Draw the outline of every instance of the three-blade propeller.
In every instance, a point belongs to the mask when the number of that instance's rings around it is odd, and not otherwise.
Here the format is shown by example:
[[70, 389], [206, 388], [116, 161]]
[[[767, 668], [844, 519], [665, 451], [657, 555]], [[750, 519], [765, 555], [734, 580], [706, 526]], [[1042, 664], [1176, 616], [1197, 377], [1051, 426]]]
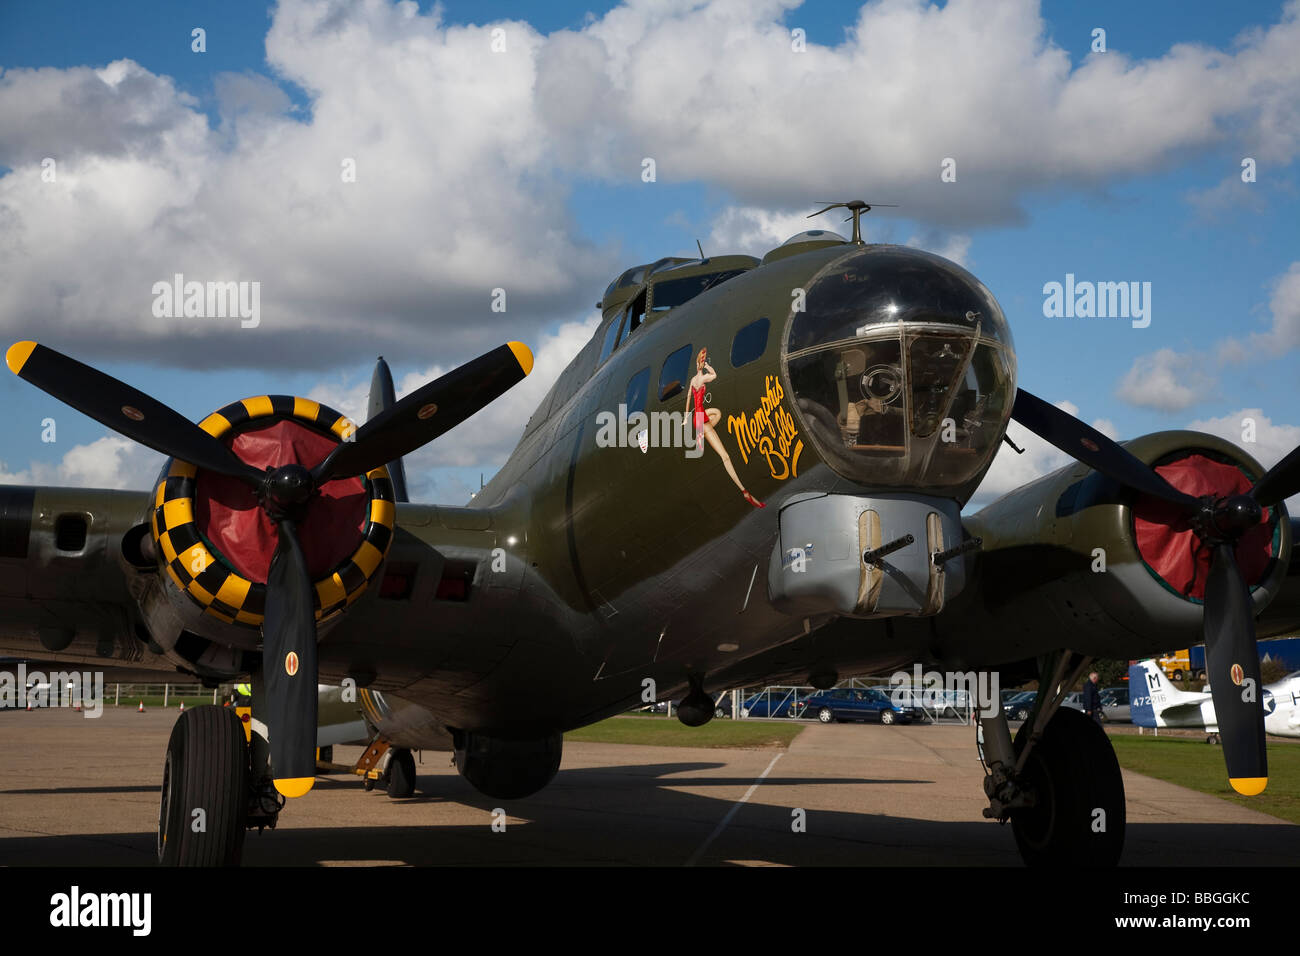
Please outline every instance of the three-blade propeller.
[[276, 788], [288, 797], [305, 794], [314, 783], [317, 712], [317, 642], [313, 585], [296, 529], [308, 518], [309, 507], [319, 488], [331, 480], [365, 474], [430, 442], [503, 394], [532, 371], [533, 355], [523, 343], [512, 342], [494, 349], [416, 390], [365, 424], [310, 470], [297, 462], [261, 471], [242, 461], [222, 442], [160, 402], [106, 374], [35, 342], [23, 341], [8, 348], [5, 361], [14, 374], [123, 435], [164, 454], [204, 470], [238, 478], [249, 485], [277, 529], [278, 541], [268, 572], [263, 630], [263, 654], [272, 768]]
[[1248, 796], [1262, 792], [1268, 780], [1260, 673], [1252, 598], [1237, 563], [1235, 547], [1239, 538], [1262, 520], [1263, 509], [1300, 492], [1300, 447], [1269, 470], [1247, 493], [1218, 498], [1212, 496], [1194, 497], [1177, 490], [1158, 473], [1110, 439], [1068, 413], [1023, 390], [1018, 390], [1012, 414], [1013, 419], [1051, 444], [1104, 475], [1139, 492], [1170, 503], [1184, 512], [1196, 536], [1213, 551], [1205, 596], [1203, 628], [1214, 705], [1230, 781], [1235, 790]]

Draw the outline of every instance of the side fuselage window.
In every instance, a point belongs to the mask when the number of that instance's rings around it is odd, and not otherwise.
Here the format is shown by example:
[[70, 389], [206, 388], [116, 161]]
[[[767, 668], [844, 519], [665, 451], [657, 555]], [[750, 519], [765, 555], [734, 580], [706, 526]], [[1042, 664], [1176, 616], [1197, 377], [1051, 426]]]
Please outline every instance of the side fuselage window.
[[625, 396], [626, 411], [629, 416], [635, 412], [645, 410], [648, 392], [650, 374], [650, 370], [647, 366], [632, 376], [628, 383]]
[[734, 368], [739, 368], [759, 358], [766, 351], [770, 323], [767, 317], [763, 317], [745, 326], [737, 332], [731, 347], [731, 363]]
[[681, 393], [691, 377], [690, 362], [693, 347], [689, 343], [669, 355], [664, 361], [660, 374], [657, 394], [661, 402]]

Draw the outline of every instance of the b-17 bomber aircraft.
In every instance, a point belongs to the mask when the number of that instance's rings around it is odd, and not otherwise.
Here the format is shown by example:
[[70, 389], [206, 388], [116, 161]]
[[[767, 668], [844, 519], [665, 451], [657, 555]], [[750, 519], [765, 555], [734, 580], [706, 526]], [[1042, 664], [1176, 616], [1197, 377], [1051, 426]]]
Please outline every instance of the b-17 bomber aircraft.
[[[1009, 823], [1029, 864], [1116, 864], [1123, 848], [1125, 809], [1121, 773], [1104, 731], [1060, 702], [1092, 658], [1137, 659], [1204, 640], [1229, 779], [1242, 794], [1262, 791], [1267, 775], [1255, 618], [1279, 595], [1293, 609], [1292, 524], [1281, 501], [1300, 490], [1300, 449], [1267, 472], [1243, 449], [1210, 434], [1168, 430], [1119, 443], [1017, 386], [1011, 329], [993, 293], [961, 266], [920, 249], [863, 242], [859, 223], [868, 203], [847, 202], [853, 237], [810, 229], [764, 255], [661, 259], [617, 275], [601, 297], [602, 324], [541, 401], [508, 461], [466, 508], [408, 502], [399, 490], [401, 458], [469, 417], [531, 372], [532, 354], [519, 342], [501, 346], [396, 401], [385, 365], [377, 368], [369, 420], [359, 427], [315, 401], [270, 394], [232, 402], [196, 425], [136, 389], [31, 340], [12, 345], [6, 363], [15, 374], [118, 432], [170, 456], [149, 492], [19, 487], [0, 488], [0, 654], [183, 671], [211, 684], [252, 678], [255, 732], [250, 746], [229, 710], [196, 707], [178, 719], [165, 758], [158, 854], [168, 864], [236, 863], [246, 827], [267, 825], [313, 785], [317, 682], [356, 684], [368, 723], [397, 750], [451, 748], [458, 771], [484, 794], [508, 800], [538, 792], [558, 773], [564, 732], [635, 707], [649, 685], [693, 726], [713, 717], [713, 691], [794, 680], [828, 688], [841, 678], [927, 662], [951, 671], [993, 671], [1005, 687], [1035, 677], [1043, 690], [1014, 741], [1001, 707], [979, 720], [988, 816]], [[1077, 460], [963, 517], [1014, 421]], [[181, 825], [195, 805], [208, 809], [205, 834]], [[1260, 631], [1295, 623], [1264, 617]], [[1110, 825], [1093, 830], [1097, 807]]]

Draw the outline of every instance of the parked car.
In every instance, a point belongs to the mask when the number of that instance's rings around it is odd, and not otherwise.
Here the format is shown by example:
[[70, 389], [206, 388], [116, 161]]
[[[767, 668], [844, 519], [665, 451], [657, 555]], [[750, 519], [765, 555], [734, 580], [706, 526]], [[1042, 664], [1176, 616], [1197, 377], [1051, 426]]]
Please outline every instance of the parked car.
[[1117, 687], [1105, 688], [1102, 692], [1102, 712], [1104, 720], [1126, 722], [1131, 720], [1129, 689], [1126, 685]]
[[1061, 706], [1067, 707], [1081, 712], [1084, 710], [1083, 703], [1083, 697], [1082, 692], [1072, 692], [1063, 699]]
[[743, 701], [740, 713], [742, 717], [798, 717], [804, 701], [797, 700], [795, 692], [788, 690], [760, 692]]
[[1022, 721], [1027, 719], [1036, 699], [1037, 691], [1023, 691], [1004, 702], [1003, 709], [1008, 719]]
[[823, 723], [853, 720], [879, 722], [883, 724], [910, 723], [920, 716], [914, 707], [895, 705], [886, 693], [876, 688], [836, 688], [818, 692], [806, 698], [801, 709], [802, 716], [816, 719]]
[[931, 710], [938, 712], [940, 716], [959, 716], [951, 705], [941, 699], [927, 701], [927, 695], [924, 690], [908, 687], [881, 687], [880, 691], [884, 693], [890, 701], [912, 711], [914, 722], [929, 722]]

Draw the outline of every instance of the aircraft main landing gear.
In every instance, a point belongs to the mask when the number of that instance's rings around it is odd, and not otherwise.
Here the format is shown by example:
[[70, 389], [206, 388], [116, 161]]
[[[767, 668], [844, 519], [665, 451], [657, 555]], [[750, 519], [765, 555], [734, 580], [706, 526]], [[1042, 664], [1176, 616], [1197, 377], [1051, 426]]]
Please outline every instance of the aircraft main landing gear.
[[1122, 852], [1126, 820], [1126, 804], [1120, 769], [1108, 736], [1089, 716], [1069, 708], [1062, 708], [1051, 718], [1041, 739], [1029, 753], [1022, 772], [1022, 785], [1037, 797], [1034, 805], [1011, 811], [1012, 828], [1023, 859], [1031, 866], [1115, 866]]
[[249, 797], [249, 755], [243, 726], [233, 710], [206, 704], [186, 711], [178, 717], [170, 736], [164, 766], [156, 848], [160, 864], [170, 866], [234, 866], [240, 863], [246, 825]]
[[[1049, 658], [1034, 709], [1012, 742], [1005, 712], [999, 706], [995, 715], [979, 719], [981, 755], [988, 772], [983, 785], [990, 804], [983, 815], [1010, 823], [1021, 855], [1028, 866], [1117, 866], [1123, 847], [1126, 822], [1126, 806], [1121, 772], [1108, 736], [1096, 722], [1081, 712], [1059, 706], [1089, 659], [1073, 658], [1067, 650]], [[1075, 663], [1067, 678], [1066, 663]]]

